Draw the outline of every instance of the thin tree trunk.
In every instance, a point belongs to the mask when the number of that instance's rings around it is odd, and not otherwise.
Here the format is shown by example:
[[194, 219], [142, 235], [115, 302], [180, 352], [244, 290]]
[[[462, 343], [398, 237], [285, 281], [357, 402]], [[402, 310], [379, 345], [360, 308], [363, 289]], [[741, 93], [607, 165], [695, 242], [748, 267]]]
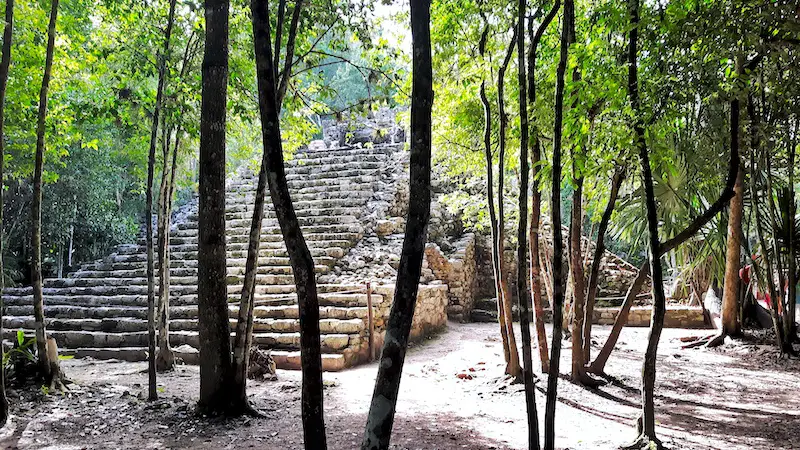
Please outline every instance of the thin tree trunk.
[[508, 275], [505, 262], [505, 233], [504, 210], [504, 189], [506, 134], [508, 119], [505, 110], [504, 88], [505, 78], [505, 73], [510, 62], [517, 39], [518, 30], [515, 25], [514, 33], [502, 63], [498, 71], [497, 87], [498, 93], [499, 135], [498, 188], [497, 232], [496, 251], [498, 255], [498, 268], [500, 279], [501, 294], [498, 298], [502, 301], [503, 314], [500, 318], [505, 325], [508, 348], [508, 359], [505, 373], [516, 380], [521, 381], [522, 371], [519, 360], [519, 355], [513, 325], [513, 319], [511, 297], [511, 293], [508, 287]]
[[[5, 309], [3, 299], [3, 290], [5, 286], [5, 281], [3, 260], [5, 239], [3, 223], [4, 195], [4, 136], [5, 99], [11, 56], [11, 50], [13, 27], [14, 0], [6, 0], [5, 15], [5, 23], [3, 34], [2, 56], [0, 60], [0, 336], [3, 335], [2, 323]], [[4, 364], [0, 364], [0, 428], [6, 424], [9, 413], [9, 405], [6, 393]], [[0, 349], [0, 357], [3, 353]]]
[[528, 434], [529, 450], [540, 450], [538, 415], [535, 399], [535, 390], [533, 374], [532, 355], [530, 325], [530, 312], [531, 294], [528, 289], [527, 282], [530, 275], [527, 263], [527, 229], [529, 173], [530, 169], [528, 160], [529, 132], [527, 94], [525, 62], [525, 24], [526, 0], [518, 0], [518, 39], [517, 43], [518, 65], [520, 130], [520, 172], [519, 209], [517, 268], [517, 290], [522, 342], [523, 364], [523, 377], [525, 392], [528, 427]]
[[177, 153], [181, 135], [176, 131], [174, 147], [171, 153], [171, 163], [170, 159], [170, 139], [171, 133], [164, 123], [163, 139], [164, 145], [162, 178], [159, 198], [158, 231], [159, 282], [158, 314], [158, 351], [156, 357], [156, 367], [158, 371], [167, 371], [174, 368], [175, 357], [169, 343], [170, 265], [170, 228], [172, 205], [172, 198], [177, 160]]
[[[743, 204], [744, 182], [744, 171], [740, 169], [737, 176], [734, 189], [735, 193], [731, 203], [728, 221], [728, 226], [726, 252], [726, 258], [722, 302], [722, 325], [721, 336], [731, 335], [735, 336], [741, 334], [741, 324], [739, 320], [740, 289], [739, 270], [741, 263]], [[731, 130], [732, 138], [738, 139], [738, 130]]]
[[[531, 225], [529, 233], [530, 245], [530, 281], [535, 317], [538, 347], [542, 373], [547, 373], [549, 369], [549, 360], [542, 294], [542, 279], [540, 259], [539, 230], [541, 215], [541, 204], [542, 196], [538, 176], [541, 157], [541, 145], [538, 128], [535, 119], [529, 121], [531, 145], [532, 183], [532, 202], [530, 218]], [[556, 0], [534, 34], [532, 19], [528, 23], [528, 31], [531, 42], [528, 58], [528, 86], [529, 108], [535, 108], [537, 91], [536, 80], [536, 61], [538, 45], [545, 31], [555, 17], [560, 7], [560, 0]]]
[[583, 338], [582, 347], [583, 361], [584, 365], [590, 364], [591, 358], [591, 340], [595, 301], [598, 288], [600, 267], [605, 250], [605, 237], [615, 205], [618, 196], [619, 190], [626, 176], [624, 168], [618, 167], [612, 177], [608, 203], [607, 204], [598, 226], [597, 236], [594, 253], [590, 269], [583, 326]]
[[44, 318], [43, 296], [41, 232], [42, 220], [42, 179], [44, 162], [45, 142], [45, 130], [47, 109], [48, 93], [53, 61], [57, 15], [59, 0], [52, 0], [48, 30], [48, 35], [44, 73], [40, 91], [36, 135], [36, 147], [33, 186], [33, 200], [31, 208], [32, 218], [32, 277], [36, 343], [40, 369], [49, 384], [50, 380], [60, 376], [58, 373], [53, 373], [53, 369], [57, 367], [57, 363], [49, 360], [46, 345], [46, 332]]
[[552, 264], [553, 284], [553, 324], [552, 347], [547, 388], [545, 418], [545, 450], [555, 450], [555, 418], [561, 347], [564, 295], [563, 256], [563, 245], [561, 223], [561, 210], [560, 191], [562, 166], [561, 157], [563, 126], [564, 96], [565, 78], [570, 42], [574, 25], [574, 0], [565, 0], [564, 4], [563, 21], [560, 45], [560, 54], [556, 77], [553, 143], [551, 224], [553, 235], [553, 260]]
[[[270, 38], [269, 20], [266, 0], [259, 0], [252, 3], [253, 27], [256, 60], [260, 117], [262, 125], [262, 139], [267, 178], [271, 198], [289, 256], [295, 282], [299, 309], [302, 380], [301, 405], [305, 447], [309, 449], [327, 449], [324, 422], [322, 372], [320, 340], [319, 306], [313, 259], [306, 243], [290, 197], [285, 171], [279, 117], [279, 103]], [[301, 0], [295, 6], [296, 15], [301, 5]]]
[[228, 70], [228, 20], [229, 0], [206, 0], [205, 5], [206, 26], [204, 59], [202, 67], [202, 88], [199, 172], [199, 235], [198, 258], [198, 317], [200, 344], [200, 395], [198, 406], [201, 411], [218, 414], [229, 412], [232, 403], [231, 386], [233, 378], [231, 356], [230, 329], [227, 296], [227, 272], [225, 226], [225, 138]]
[[430, 35], [430, 0], [410, 0], [412, 43], [411, 149], [410, 170], [410, 198], [414, 200], [410, 203], [393, 304], [387, 325], [386, 333], [374, 391], [361, 450], [386, 450], [389, 446], [402, 370], [415, 307], [430, 213], [431, 143], [431, 118], [433, 99], [433, 82]]
[[629, 0], [628, 4], [630, 24], [628, 54], [628, 95], [634, 118], [634, 142], [639, 154], [645, 195], [650, 261], [650, 269], [653, 286], [653, 302], [651, 324], [642, 370], [642, 411], [640, 435], [634, 445], [647, 449], [663, 448], [655, 433], [655, 416], [654, 393], [656, 374], [656, 356], [666, 310], [666, 299], [663, 285], [662, 268], [660, 257], [660, 244], [658, 234], [658, 214], [654, 191], [654, 186], [641, 111], [639, 96], [637, 57], [638, 50], [639, 0]]
[[153, 193], [154, 173], [159, 120], [166, 80], [166, 65], [169, 58], [170, 39], [173, 25], [176, 0], [171, 0], [169, 9], [167, 26], [165, 34], [162, 53], [158, 57], [158, 83], [151, 127], [147, 174], [146, 201], [146, 212], [145, 216], [146, 228], [147, 268], [148, 305], [148, 400], [152, 401], [157, 399], [156, 370], [156, 319], [155, 315], [156, 299], [154, 250], [152, 217], [153, 209]]
[[[777, 291], [774, 284], [774, 273], [771, 261], [767, 254], [768, 249], [761, 221], [756, 216], [756, 225], [757, 235], [766, 267], [766, 274], [761, 276], [758, 262], [754, 259], [753, 266], [756, 270], [758, 286], [766, 286], [771, 299], [770, 306], [777, 346], [781, 353], [794, 353], [791, 345], [786, 346], [786, 340], [783, 332], [782, 321], [780, 316]], [[754, 211], [758, 214], [760, 210], [760, 199], [756, 187], [756, 175], [758, 171], [757, 157], [761, 149], [761, 141], [759, 136], [760, 120], [756, 113], [752, 95], [748, 94], [747, 112], [750, 119], [750, 130], [751, 142], [750, 146], [751, 160], [750, 192]], [[768, 191], [767, 196], [772, 194]]]
[[486, 95], [485, 88], [485, 82], [482, 82], [480, 90], [480, 96], [484, 109], [484, 151], [486, 159], [487, 179], [487, 202], [490, 222], [492, 247], [492, 266], [495, 284], [495, 290], [497, 298], [498, 321], [500, 325], [501, 337], [505, 362], [508, 364], [510, 356], [509, 350], [507, 330], [505, 320], [502, 281], [500, 273], [500, 258], [498, 248], [498, 225], [494, 202], [493, 177], [493, 165], [491, 147], [491, 113], [490, 104]]
[[794, 143], [794, 137], [797, 133], [797, 128], [795, 127], [794, 135], [790, 133], [788, 119], [787, 122], [787, 141], [789, 157], [789, 183], [787, 196], [790, 207], [790, 212], [788, 215], [788, 244], [789, 264], [787, 280], [788, 284], [787, 307], [786, 316], [784, 322], [784, 333], [790, 346], [795, 337], [795, 327], [797, 283], [796, 261], [795, 256], [797, 243], [795, 241], [796, 223], [795, 219], [796, 213], [796, 200], [795, 189], [794, 168], [796, 152], [796, 147]]

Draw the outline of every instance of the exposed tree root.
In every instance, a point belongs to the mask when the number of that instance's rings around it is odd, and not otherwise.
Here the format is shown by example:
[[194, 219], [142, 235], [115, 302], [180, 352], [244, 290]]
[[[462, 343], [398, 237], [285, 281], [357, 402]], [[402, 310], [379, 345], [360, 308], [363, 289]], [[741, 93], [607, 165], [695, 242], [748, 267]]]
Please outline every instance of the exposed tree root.
[[620, 447], [620, 449], [625, 450], [663, 450], [664, 446], [660, 440], [654, 436], [648, 436], [643, 433], [634, 441], [630, 444]]
[[164, 348], [159, 348], [159, 349], [156, 355], [156, 370], [159, 372], [165, 372], [169, 371], [174, 370], [176, 362], [175, 355], [171, 348], [168, 347]]
[[595, 388], [607, 384], [607, 382], [590, 374], [588, 367], [581, 370], [571, 378], [573, 382], [589, 388]]

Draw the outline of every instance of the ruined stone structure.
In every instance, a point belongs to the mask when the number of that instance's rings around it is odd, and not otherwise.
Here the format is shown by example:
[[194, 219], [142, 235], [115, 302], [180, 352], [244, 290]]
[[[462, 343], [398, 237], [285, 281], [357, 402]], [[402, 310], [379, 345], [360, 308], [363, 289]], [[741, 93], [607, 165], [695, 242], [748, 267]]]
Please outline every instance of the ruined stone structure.
[[[294, 205], [315, 262], [320, 296], [321, 338], [324, 370], [338, 370], [370, 359], [379, 352], [390, 308], [401, 250], [408, 202], [408, 152], [403, 149], [403, 132], [380, 114], [363, 129], [328, 127], [324, 140], [313, 141], [287, 162], [287, 177]], [[63, 354], [104, 359], [145, 360], [147, 343], [147, 284], [145, 276], [146, 258], [144, 240], [120, 246], [110, 256], [84, 265], [66, 278], [45, 280], [44, 291], [48, 334], [56, 339]], [[433, 200], [427, 245], [411, 338], [416, 340], [442, 329], [448, 321], [495, 320], [490, 311], [494, 295], [488, 239], [462, 230], [460, 220], [455, 221], [437, 197]], [[272, 206], [268, 201], [263, 226], [255, 297], [254, 344], [270, 349], [272, 358], [280, 369], [300, 367], [298, 310], [290, 264]], [[197, 205], [195, 201], [175, 211], [171, 233], [170, 341], [179, 358], [190, 364], [198, 359], [197, 304]], [[244, 170], [228, 182], [226, 219], [229, 309], [232, 324], [237, 313], [244, 273], [256, 183], [254, 175]], [[34, 325], [31, 287], [5, 289], [6, 315], [3, 322], [7, 339], [20, 329], [32, 333]], [[603, 267], [600, 295], [626, 290], [633, 267], [608, 252]], [[599, 309], [595, 317], [604, 324], [614, 315]], [[513, 251], [509, 250], [508, 272], [515, 274]]]
[[[287, 174], [296, 210], [315, 261], [319, 279], [323, 363], [325, 370], [336, 370], [369, 359], [368, 296], [373, 306], [374, 320], [372, 334], [378, 352], [393, 292], [390, 273], [378, 280], [360, 276], [351, 268], [340, 264], [344, 256], [361, 242], [380, 241], [378, 224], [398, 208], [394, 193], [407, 162], [408, 153], [402, 150], [402, 144], [330, 147], [317, 140], [287, 163]], [[44, 291], [48, 333], [56, 339], [65, 354], [143, 361], [147, 344], [145, 254], [144, 240], [135, 244], [121, 245], [107, 258], [84, 265], [66, 278], [46, 280]], [[274, 212], [268, 202], [263, 228], [255, 301], [254, 343], [269, 348], [279, 368], [299, 367], [299, 321], [291, 269]], [[197, 216], [195, 202], [177, 212], [171, 232], [171, 342], [180, 357], [189, 362], [197, 359]], [[256, 182], [252, 174], [242, 173], [227, 184], [228, 283], [231, 318], [236, 316], [243, 278]], [[446, 326], [447, 285], [429, 280], [429, 284], [421, 286], [412, 337], [418, 338]], [[6, 316], [4, 325], [9, 335], [20, 329], [33, 330], [32, 292], [29, 287], [5, 289]], [[373, 282], [368, 292], [366, 282]], [[399, 260], [399, 253], [390, 257]], [[398, 230], [402, 237], [402, 223]]]

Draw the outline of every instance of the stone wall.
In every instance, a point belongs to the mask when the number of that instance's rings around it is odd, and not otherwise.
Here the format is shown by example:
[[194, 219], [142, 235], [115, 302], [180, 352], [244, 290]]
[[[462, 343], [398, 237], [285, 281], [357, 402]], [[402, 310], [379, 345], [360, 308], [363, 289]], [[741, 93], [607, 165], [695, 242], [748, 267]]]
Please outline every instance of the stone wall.
[[[668, 306], [665, 318], [664, 326], [667, 328], [707, 328], [709, 327], [705, 322], [702, 309], [698, 307], [680, 306]], [[632, 307], [628, 317], [627, 326], [640, 327], [649, 327], [651, 318], [651, 308], [648, 306]], [[619, 308], [596, 308], [594, 311], [594, 323], [602, 325], [612, 325], [614, 322], [619, 312]]]
[[[428, 285], [420, 284], [418, 292], [417, 301], [409, 341], [417, 341], [443, 330], [447, 325], [448, 286], [443, 284], [432, 284]], [[376, 354], [380, 352], [394, 295], [395, 285], [380, 285], [373, 288], [375, 293], [381, 295], [383, 300], [380, 304], [374, 305], [375, 313], [374, 321], [376, 334], [375, 340]], [[367, 353], [367, 346], [363, 352]]]
[[437, 279], [443, 280], [448, 286], [448, 299], [447, 314], [451, 320], [462, 322], [468, 321], [473, 308], [475, 296], [474, 291], [477, 284], [476, 279], [475, 235], [469, 232], [453, 244], [455, 250], [450, 256], [445, 256], [436, 244], [427, 244], [425, 251], [424, 269], [430, 269]]

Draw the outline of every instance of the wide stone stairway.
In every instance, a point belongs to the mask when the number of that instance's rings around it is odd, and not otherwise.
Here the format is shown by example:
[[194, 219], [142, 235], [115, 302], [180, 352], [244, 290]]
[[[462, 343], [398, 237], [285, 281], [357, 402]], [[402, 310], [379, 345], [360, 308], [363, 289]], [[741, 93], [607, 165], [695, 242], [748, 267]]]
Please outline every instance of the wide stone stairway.
[[[45, 280], [44, 299], [48, 333], [57, 340], [62, 353], [78, 357], [115, 358], [134, 361], [146, 359], [147, 335], [147, 281], [145, 276], [146, 258], [144, 240], [135, 244], [119, 245], [114, 253], [101, 260], [86, 264], [66, 278]], [[287, 163], [287, 175], [295, 207], [316, 265], [317, 275], [329, 273], [341, 257], [364, 236], [369, 202], [385, 201], [387, 186], [391, 184], [390, 168], [402, 164], [403, 158], [398, 158], [402, 145], [383, 144], [352, 148], [345, 147], [327, 148], [323, 145], [301, 150]], [[278, 367], [299, 368], [299, 320], [291, 267], [271, 203], [267, 197], [255, 298], [254, 344], [271, 348]], [[170, 341], [178, 356], [189, 362], [196, 361], [199, 344], [197, 325], [197, 253], [198, 225], [195, 203], [177, 212], [171, 231]], [[368, 296], [364, 285], [320, 284], [322, 363], [326, 370], [338, 370], [366, 359], [368, 352], [367, 306]], [[253, 174], [240, 174], [227, 184], [228, 285], [229, 309], [233, 325], [241, 292], [256, 183]], [[6, 340], [20, 329], [32, 333], [34, 324], [31, 287], [7, 288], [3, 294], [6, 307], [4, 326]], [[379, 306], [390, 300], [377, 293], [370, 293], [371, 302]]]

